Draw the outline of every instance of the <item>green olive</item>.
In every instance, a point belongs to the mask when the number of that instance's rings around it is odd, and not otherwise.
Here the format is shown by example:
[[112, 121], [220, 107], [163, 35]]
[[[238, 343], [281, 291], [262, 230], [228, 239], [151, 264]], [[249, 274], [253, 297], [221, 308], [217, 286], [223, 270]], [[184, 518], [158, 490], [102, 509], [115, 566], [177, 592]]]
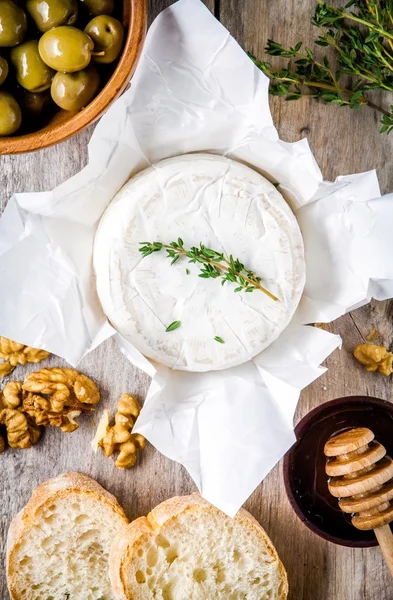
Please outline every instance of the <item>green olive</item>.
[[0, 0], [0, 47], [12, 47], [22, 42], [27, 29], [27, 18], [25, 12], [11, 0]]
[[6, 79], [8, 75], [9, 70], [8, 63], [4, 58], [0, 56], [0, 85], [2, 85]]
[[90, 62], [94, 44], [91, 38], [84, 32], [74, 27], [68, 26], [61, 26], [44, 33], [39, 42], [39, 52], [42, 59], [48, 66], [58, 71], [69, 72], [75, 72], [86, 68]]
[[26, 9], [34, 21], [38, 29], [43, 33], [55, 27], [62, 25], [71, 25], [75, 23], [78, 17], [78, 6], [76, 0], [27, 0], [26, 5]]
[[39, 92], [49, 88], [54, 74], [52, 70], [45, 63], [41, 58], [38, 49], [38, 40], [30, 40], [12, 49], [10, 55], [11, 60], [16, 70], [16, 77], [19, 84], [27, 90]]
[[23, 91], [18, 98], [19, 103], [22, 109], [24, 114], [31, 119], [38, 119], [45, 115], [45, 113], [49, 107], [51, 101], [49, 89], [39, 93], [23, 90]]
[[96, 16], [103, 14], [107, 15], [111, 15], [114, 9], [114, 0], [80, 0], [82, 5], [84, 6], [91, 15]]
[[121, 23], [116, 19], [107, 15], [101, 15], [94, 18], [89, 22], [84, 31], [91, 37], [94, 43], [94, 49], [93, 60], [98, 63], [109, 64], [116, 60], [120, 54], [123, 46], [124, 36], [124, 29]]
[[6, 136], [15, 133], [21, 125], [22, 117], [20, 108], [14, 97], [9, 93], [4, 91], [0, 91], [0, 136]]
[[57, 73], [52, 81], [51, 90], [51, 96], [55, 103], [62, 109], [70, 111], [80, 110], [88, 104], [96, 94], [99, 87], [100, 77], [96, 68], [92, 64], [84, 70], [79, 71], [75, 73]]

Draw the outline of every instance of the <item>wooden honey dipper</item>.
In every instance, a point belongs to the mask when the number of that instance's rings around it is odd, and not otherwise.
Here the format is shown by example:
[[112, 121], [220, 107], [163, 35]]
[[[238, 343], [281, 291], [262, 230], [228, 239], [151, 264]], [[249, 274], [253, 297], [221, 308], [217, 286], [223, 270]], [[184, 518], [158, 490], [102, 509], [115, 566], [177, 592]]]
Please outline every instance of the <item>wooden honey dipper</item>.
[[386, 449], [381, 444], [374, 440], [374, 433], [369, 428], [358, 428], [343, 432], [329, 439], [325, 445], [324, 452], [328, 460], [326, 464], [326, 473], [331, 478], [328, 483], [329, 492], [335, 497], [339, 499], [338, 504], [343, 512], [353, 514], [351, 521], [354, 526], [361, 530], [374, 530], [377, 539], [388, 567], [393, 577], [393, 536], [389, 524], [393, 519], [393, 506], [390, 502], [393, 498], [393, 460], [386, 456]]

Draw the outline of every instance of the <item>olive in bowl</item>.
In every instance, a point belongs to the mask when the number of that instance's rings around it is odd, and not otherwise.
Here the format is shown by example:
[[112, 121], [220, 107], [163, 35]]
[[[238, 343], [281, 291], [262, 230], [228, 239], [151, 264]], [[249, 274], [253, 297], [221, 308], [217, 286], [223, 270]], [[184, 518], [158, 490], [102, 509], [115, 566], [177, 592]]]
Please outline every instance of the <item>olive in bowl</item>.
[[[0, 24], [9, 7], [20, 9], [27, 22], [27, 29], [16, 45], [14, 39], [7, 39], [5, 48], [4, 53], [0, 41], [0, 72], [0, 90], [10, 94], [2, 97], [2, 109], [6, 107], [8, 116], [6, 127], [3, 119], [0, 135], [0, 154], [26, 152], [46, 147], [68, 138], [96, 120], [125, 89], [134, 71], [142, 49], [147, 26], [147, 0], [40, 0], [0, 0]], [[95, 61], [95, 57], [105, 55], [110, 44], [100, 46], [82, 29], [96, 16], [113, 17], [123, 26], [121, 47], [116, 59], [108, 65]], [[42, 81], [42, 62], [48, 75]], [[55, 26], [43, 31], [49, 24], [47, 17], [51, 19], [50, 24]], [[46, 16], [39, 14], [41, 9], [47, 12]], [[74, 23], [76, 4], [78, 17]], [[27, 64], [27, 74], [23, 68], [23, 64]], [[6, 5], [6, 11], [1, 10]]]
[[42, 92], [33, 92], [25, 90], [20, 90], [16, 97], [17, 100], [22, 111], [22, 115], [34, 123], [43, 119], [46, 113], [50, 110], [51, 100], [50, 90], [48, 89]]
[[8, 63], [7, 60], [0, 56], [0, 85], [2, 85], [6, 79], [8, 75], [9, 71]]
[[5, 136], [13, 134], [19, 129], [22, 119], [21, 110], [15, 98], [8, 92], [0, 90], [0, 135]]
[[91, 59], [91, 54], [94, 48], [94, 43], [88, 35], [79, 29], [69, 26], [59, 26], [48, 31], [40, 38], [38, 46], [40, 55], [43, 61], [50, 67], [55, 70], [70, 73], [78, 71], [87, 67]]
[[80, 0], [82, 5], [90, 15], [96, 16], [104, 14], [107, 15], [112, 15], [114, 8], [114, 0]]
[[0, 0], [0, 47], [12, 47], [22, 42], [27, 30], [27, 19], [25, 11], [11, 0]]
[[43, 33], [61, 25], [72, 25], [77, 21], [78, 15], [78, 6], [76, 0], [27, 0], [26, 5], [26, 9], [33, 20], [38, 30]]
[[116, 18], [106, 15], [100, 15], [91, 20], [84, 30], [94, 42], [94, 51], [93, 60], [98, 63], [105, 64], [109, 64], [115, 61], [119, 56], [123, 46], [124, 36], [124, 30], [122, 25]]
[[87, 68], [74, 73], [65, 73], [57, 72], [53, 80], [51, 87], [51, 95], [54, 102], [61, 108], [68, 111], [78, 111], [85, 107], [92, 99], [95, 96], [100, 84], [100, 76], [94, 64], [87, 67]]
[[50, 87], [54, 72], [41, 58], [38, 49], [38, 40], [30, 40], [12, 48], [10, 55], [11, 61], [14, 66], [18, 83], [24, 88], [30, 91], [40, 92]]

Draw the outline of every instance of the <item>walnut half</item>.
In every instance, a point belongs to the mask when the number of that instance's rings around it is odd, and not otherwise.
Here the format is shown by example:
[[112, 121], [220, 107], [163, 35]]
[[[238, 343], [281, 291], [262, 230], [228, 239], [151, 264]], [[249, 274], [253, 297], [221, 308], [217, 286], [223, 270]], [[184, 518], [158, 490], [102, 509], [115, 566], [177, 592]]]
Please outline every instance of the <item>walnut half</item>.
[[385, 347], [372, 344], [359, 344], [354, 350], [354, 356], [360, 363], [364, 365], [367, 371], [373, 372], [378, 371], [385, 376], [389, 376], [393, 371], [393, 354], [386, 349]]
[[89, 412], [93, 410], [93, 405], [100, 400], [100, 394], [94, 382], [74, 369], [53, 368], [40, 370], [27, 376], [24, 383], [14, 381], [8, 383], [0, 394], [0, 424], [5, 424], [8, 442], [11, 447], [28, 448], [38, 440], [41, 430], [41, 426], [53, 426], [58, 427], [64, 432], [71, 432], [80, 427], [76, 419], [83, 412]]
[[29, 392], [50, 395], [51, 405], [52, 412], [61, 412], [67, 406], [76, 408], [83, 404], [93, 405], [98, 403], [100, 399], [100, 394], [98, 389], [94, 382], [86, 376], [73, 369], [63, 368], [54, 368], [50, 369], [42, 369], [37, 372], [31, 373], [26, 377], [23, 385], [23, 389]]
[[50, 400], [39, 395], [28, 393], [23, 401], [23, 405], [22, 410], [32, 418], [35, 422], [38, 425], [59, 427], [63, 432], [69, 432], [76, 430], [79, 426], [75, 419], [80, 415], [82, 411], [71, 408], [64, 407], [62, 412], [53, 412], [51, 409], [51, 404]]
[[17, 408], [22, 404], [24, 395], [22, 383], [15, 381], [13, 382], [9, 382], [4, 388], [2, 394], [2, 402], [4, 407], [13, 409]]
[[119, 452], [114, 465], [118, 468], [127, 469], [132, 467], [137, 463], [137, 452], [145, 447], [145, 438], [141, 435], [132, 433], [135, 422], [140, 412], [140, 407], [135, 397], [130, 394], [124, 393], [118, 401], [117, 410], [114, 418], [115, 423], [110, 425], [111, 418], [109, 411], [105, 411], [100, 420], [92, 445], [95, 452], [101, 447], [105, 455], [109, 457], [115, 452]]
[[18, 410], [10, 409], [5, 408], [0, 413], [0, 423], [6, 426], [8, 444], [14, 448], [21, 448], [25, 449], [29, 448], [37, 442], [41, 434], [40, 428], [35, 425], [29, 417]]
[[0, 358], [6, 361], [0, 364], [0, 377], [3, 377], [11, 373], [18, 364], [23, 365], [27, 363], [37, 363], [48, 357], [50, 353], [46, 351], [38, 349], [15, 342], [7, 338], [0, 336]]

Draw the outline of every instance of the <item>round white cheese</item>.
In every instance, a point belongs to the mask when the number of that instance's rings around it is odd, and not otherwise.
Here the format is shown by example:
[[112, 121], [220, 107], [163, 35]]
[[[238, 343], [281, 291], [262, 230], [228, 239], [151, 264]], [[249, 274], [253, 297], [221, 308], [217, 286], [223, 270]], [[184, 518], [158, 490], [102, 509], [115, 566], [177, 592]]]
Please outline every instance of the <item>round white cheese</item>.
[[[104, 311], [114, 328], [145, 356], [175, 369], [202, 371], [223, 369], [241, 364], [258, 354], [276, 339], [290, 321], [300, 300], [305, 281], [305, 264], [302, 237], [296, 219], [282, 196], [268, 180], [247, 166], [221, 156], [205, 154], [192, 154], [165, 160], [145, 170], [129, 181], [115, 197], [101, 219], [95, 239], [94, 264], [98, 294]], [[261, 284], [280, 299], [276, 302], [259, 290], [235, 293], [236, 284], [228, 282], [221, 286], [221, 280], [199, 278], [201, 264], [189, 264], [187, 257], [181, 257], [172, 267], [165, 251], [156, 252], [144, 258], [139, 251], [140, 243], [158, 241], [167, 245], [181, 237], [185, 248], [203, 245], [239, 260], [262, 279]], [[182, 322], [177, 329], [167, 332], [166, 328], [175, 321]]]

